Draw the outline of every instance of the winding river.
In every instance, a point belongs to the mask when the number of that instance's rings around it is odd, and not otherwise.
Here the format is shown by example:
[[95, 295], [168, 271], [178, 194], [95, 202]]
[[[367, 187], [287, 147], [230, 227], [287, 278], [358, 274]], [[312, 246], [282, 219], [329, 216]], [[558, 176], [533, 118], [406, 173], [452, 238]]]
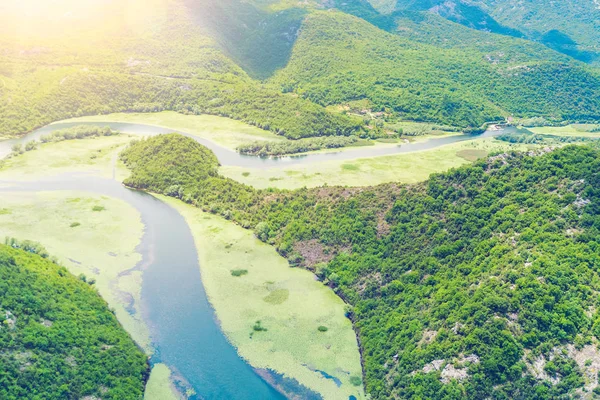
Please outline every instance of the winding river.
[[[115, 180], [96, 178], [80, 174], [71, 174], [33, 182], [0, 182], [10, 184], [0, 191], [34, 191], [81, 190], [114, 197], [126, 201], [140, 212], [145, 229], [141, 244], [138, 249], [143, 258], [137, 268], [143, 270], [142, 302], [140, 308], [149, 327], [155, 352], [152, 361], [165, 363], [197, 393], [191, 399], [281, 399], [285, 398], [268, 384], [242, 359], [220, 330], [215, 314], [208, 301], [202, 283], [195, 244], [189, 228], [183, 217], [174, 209], [148, 194], [128, 189]], [[276, 158], [260, 158], [242, 155], [204, 139], [183, 133], [214, 151], [221, 164], [254, 168], [270, 168], [332, 160], [340, 160], [363, 157], [370, 157], [424, 150], [470, 139], [474, 136], [464, 135], [437, 138], [424, 142], [397, 146], [370, 148], [365, 147], [343, 152], [320, 153], [294, 157]], [[0, 159], [9, 154], [13, 145], [26, 143], [52, 131], [82, 123], [59, 123], [39, 129], [21, 138], [0, 142]], [[100, 125], [131, 134], [155, 135], [175, 131], [167, 128], [136, 124], [94, 122], [89, 125]], [[489, 131], [478, 137], [489, 137], [502, 133], [498, 131]]]
[[185, 381], [185, 386], [193, 389], [197, 394], [190, 399], [285, 399], [268, 384], [243, 360], [238, 355], [235, 349], [227, 340], [220, 329], [213, 309], [207, 299], [201, 279], [196, 248], [191, 232], [185, 220], [175, 209], [146, 193], [125, 188], [115, 180], [97, 178], [81, 174], [73, 174], [32, 182], [1, 182], [11, 185], [0, 189], [0, 193], [4, 191], [47, 191], [70, 190], [86, 191], [121, 199], [133, 206], [140, 212], [145, 229], [142, 240], [137, 250], [142, 254], [142, 261], [135, 267], [143, 270], [143, 283], [140, 309], [149, 328], [155, 352], [151, 363], [162, 362], [174, 370], [175, 375]]
[[282, 168], [293, 165], [308, 164], [326, 161], [373, 157], [413, 152], [431, 149], [459, 142], [481, 138], [493, 137], [505, 133], [513, 131], [517, 128], [510, 127], [500, 130], [489, 130], [482, 134], [475, 136], [467, 134], [438, 137], [421, 142], [404, 144], [395, 146], [375, 147], [359, 147], [344, 151], [335, 151], [275, 158], [271, 157], [264, 158], [240, 154], [206, 139], [172, 129], [148, 125], [129, 123], [101, 122], [77, 122], [73, 123], [56, 123], [36, 130], [20, 138], [0, 142], [0, 159], [9, 154], [13, 145], [18, 144], [23, 145], [30, 141], [35, 140], [55, 130], [81, 125], [107, 126], [114, 130], [135, 135], [155, 135], [175, 132], [191, 138], [212, 150], [217, 157], [221, 165], [251, 168]]

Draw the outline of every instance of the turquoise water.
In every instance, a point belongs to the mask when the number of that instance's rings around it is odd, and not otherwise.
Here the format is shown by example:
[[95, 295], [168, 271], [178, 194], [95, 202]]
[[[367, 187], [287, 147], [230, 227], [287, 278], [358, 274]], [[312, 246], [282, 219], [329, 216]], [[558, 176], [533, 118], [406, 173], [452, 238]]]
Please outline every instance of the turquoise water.
[[235, 349], [227, 340], [220, 329], [214, 312], [207, 299], [201, 279], [195, 243], [185, 220], [175, 209], [146, 193], [127, 189], [116, 181], [77, 175], [66, 175], [57, 178], [30, 183], [14, 183], [12, 187], [0, 189], [0, 193], [6, 191], [82, 190], [122, 199], [137, 209], [141, 214], [145, 229], [141, 244], [138, 249], [143, 258], [136, 268], [143, 271], [142, 302], [141, 307], [143, 318], [150, 328], [152, 342], [155, 352], [151, 363], [163, 362], [172, 368], [176, 376], [184, 382], [183, 388], [192, 388], [197, 394], [190, 399], [254, 400], [259, 399], [285, 399], [260, 377], [237, 353]]

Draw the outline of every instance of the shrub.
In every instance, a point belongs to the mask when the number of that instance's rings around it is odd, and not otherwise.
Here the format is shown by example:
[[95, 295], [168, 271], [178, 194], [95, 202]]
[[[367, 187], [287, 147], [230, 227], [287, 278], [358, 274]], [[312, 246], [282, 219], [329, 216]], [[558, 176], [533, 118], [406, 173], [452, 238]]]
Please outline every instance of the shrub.
[[256, 332], [267, 331], [267, 328], [265, 328], [261, 325], [261, 321], [256, 321], [256, 322], [253, 327], [253, 330]]
[[233, 270], [231, 271], [231, 275], [235, 277], [238, 277], [249, 274], [248, 273], [248, 270], [244, 269], [236, 269], [238, 270]]
[[360, 377], [356, 376], [351, 376], [350, 379], [350, 383], [355, 386], [360, 386], [362, 383], [362, 379]]
[[38, 142], [36, 141], [30, 141], [25, 144], [25, 146], [24, 150], [27, 151], [31, 151], [37, 149], [38, 145]]

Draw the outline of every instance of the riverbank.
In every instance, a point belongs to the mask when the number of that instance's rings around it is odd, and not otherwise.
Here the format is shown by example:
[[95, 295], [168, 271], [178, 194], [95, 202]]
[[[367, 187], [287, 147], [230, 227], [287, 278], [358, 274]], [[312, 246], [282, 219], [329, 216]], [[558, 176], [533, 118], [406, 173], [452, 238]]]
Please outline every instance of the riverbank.
[[[96, 195], [82, 191], [59, 191], [45, 192], [15, 191], [4, 191], [0, 197], [0, 240], [7, 236], [39, 242], [74, 275], [84, 274], [87, 279], [95, 279], [94, 285], [116, 315], [119, 321], [140, 347], [150, 356], [153, 352], [148, 328], [142, 318], [140, 307], [142, 272], [133, 270], [141, 259], [141, 255], [136, 251], [144, 229], [139, 212], [124, 201], [107, 196]], [[37, 149], [3, 161], [0, 165], [0, 181], [6, 181], [0, 187], [6, 190], [19, 182], [32, 182], [44, 178], [82, 173], [103, 178], [111, 178], [115, 174], [118, 180], [128, 173], [124, 168], [115, 168], [113, 164], [118, 154], [132, 138], [126, 135], [77, 140], [43, 144]], [[169, 382], [170, 373], [165, 365], [160, 365], [158, 369], [153, 367], [146, 393], [150, 399], [175, 400], [180, 399]]]
[[326, 185], [357, 186], [371, 186], [389, 182], [414, 183], [426, 180], [433, 173], [443, 172], [452, 168], [456, 168], [484, 157], [491, 153], [518, 150], [527, 150], [532, 145], [514, 144], [499, 141], [493, 138], [476, 138], [471, 140], [454, 143], [426, 150], [376, 157], [357, 158], [352, 160], [344, 160], [326, 161], [309, 165], [303, 164], [280, 168], [259, 169], [229, 166], [221, 166], [218, 171], [225, 176], [256, 188], [264, 188], [295, 189], [303, 187], [316, 187]]
[[141, 282], [141, 272], [137, 271], [122, 275], [126, 271], [132, 269], [141, 259], [141, 255], [135, 251], [141, 239], [143, 228], [139, 213], [132, 207], [123, 201], [105, 196], [92, 195], [86, 192], [74, 191], [46, 192], [15, 192], [2, 192], [0, 203], [0, 238], [8, 237], [39, 242], [63, 265], [75, 276], [82, 274], [96, 282], [95, 286], [113, 310], [121, 323], [134, 339], [147, 353], [151, 353], [149, 333], [141, 319], [139, 305]]
[[208, 140], [233, 151], [240, 145], [256, 141], [288, 141], [286, 138], [250, 125], [228, 118], [209, 115], [184, 115], [170, 110], [157, 113], [120, 113], [83, 117], [54, 122], [56, 123], [98, 122], [100, 125], [104, 122], [135, 123], [176, 130], [190, 135]]
[[196, 243], [204, 287], [225, 334], [237, 348], [240, 355], [256, 368], [272, 370], [294, 379], [308, 388], [322, 395], [324, 399], [364, 398], [361, 382], [362, 373], [358, 346], [351, 322], [345, 316], [345, 304], [333, 291], [316, 280], [313, 274], [306, 270], [290, 268], [286, 260], [279, 256], [273, 247], [260, 242], [251, 232], [217, 216], [203, 212], [178, 200], [162, 196], [157, 196], [180, 212], [189, 224]]
[[[238, 121], [223, 117], [208, 115], [186, 115], [171, 111], [164, 111], [156, 113], [119, 113], [82, 117], [59, 121], [52, 124], [77, 123], [118, 123], [141, 124], [181, 132], [192, 136], [210, 141], [229, 150], [236, 152], [238, 147], [256, 142], [291, 142], [293, 141], [284, 137]], [[408, 142], [416, 143], [439, 137], [460, 135], [460, 132], [432, 131], [416, 136], [406, 136], [398, 139], [388, 140], [383, 139], [377, 140], [361, 139], [360, 146], [354, 145], [333, 149], [324, 149], [302, 153], [290, 154], [294, 156], [336, 152], [351, 152], [366, 144], [374, 148], [389, 148]], [[415, 123], [409, 126], [423, 124]]]

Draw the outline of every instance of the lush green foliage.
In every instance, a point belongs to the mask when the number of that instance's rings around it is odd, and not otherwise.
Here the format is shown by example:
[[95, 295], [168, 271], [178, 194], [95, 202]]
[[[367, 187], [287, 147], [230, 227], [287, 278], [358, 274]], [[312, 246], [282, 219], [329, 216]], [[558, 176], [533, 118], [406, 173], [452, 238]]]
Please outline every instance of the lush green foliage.
[[600, 79], [597, 73], [564, 57], [539, 46], [515, 39], [501, 37], [497, 42], [496, 35], [474, 33], [469, 43], [488, 43], [487, 45], [455, 46], [419, 43], [411, 38], [385, 32], [365, 21], [340, 12], [314, 12], [305, 18], [288, 65], [271, 79], [286, 91], [293, 91], [314, 102], [325, 105], [343, 104], [354, 100], [369, 99], [373, 110], [385, 112], [387, 116], [420, 121], [432, 121], [449, 125], [480, 127], [484, 122], [500, 120], [509, 115], [521, 117], [542, 116], [562, 120], [584, 120], [600, 118]]
[[44, 251], [28, 242], [11, 241], [11, 246], [22, 247], [23, 251], [0, 244], [0, 399], [51, 399], [82, 398], [89, 396], [105, 399], [141, 399], [148, 372], [147, 358], [120, 325], [105, 303], [91, 286], [71, 275], [65, 269], [33, 253], [41, 253], [44, 257]]
[[530, 133], [514, 134], [504, 134], [497, 137], [497, 139], [511, 143], [543, 144], [553, 145], [555, 144], [588, 142], [600, 140], [598, 138], [582, 136], [560, 136], [536, 134]]
[[470, 28], [523, 38], [542, 43], [550, 48], [586, 62], [597, 61], [600, 54], [597, 43], [600, 39], [600, 12], [595, 1], [567, 1], [552, 3], [546, 3], [533, 0], [518, 1], [514, 0], [476, 0], [472, 1], [418, 0], [368, 0], [380, 10], [393, 16], [408, 11], [427, 11]]
[[[220, 214], [254, 230], [259, 238], [272, 244], [294, 264], [311, 268], [353, 306], [349, 311], [359, 335], [363, 352], [367, 391], [377, 398], [426, 398], [430, 399], [493, 398], [558, 398], [581, 386], [584, 367], [560, 350], [573, 343], [575, 351], [600, 336], [597, 292], [600, 288], [600, 150], [591, 147], [570, 146], [545, 154], [500, 154], [465, 167], [432, 177], [428, 182], [413, 186], [386, 185], [358, 189], [334, 187], [292, 191], [257, 191], [216, 175], [193, 183], [185, 173], [180, 180], [171, 175], [166, 183], [160, 176], [143, 172], [151, 167], [128, 155], [128, 165], [133, 168], [133, 176], [153, 176], [156, 180], [144, 179], [143, 188], [160, 191], [175, 181], [182, 186], [175, 196], [204, 209]], [[182, 157], [186, 150], [200, 145], [182, 136], [170, 136], [173, 160]], [[535, 358], [541, 359], [548, 376], [559, 380], [555, 386], [536, 378], [531, 366]], [[454, 363], [464, 374], [465, 379], [440, 380], [445, 365]], [[153, 138], [133, 146], [131, 152], [155, 152], [162, 139]], [[442, 360], [438, 367], [429, 367], [434, 360]]]
[[[132, 168], [133, 172], [126, 181], [128, 185], [143, 189], [148, 189], [150, 183], [162, 182], [159, 188], [153, 185], [152, 190], [170, 195], [177, 194], [181, 188], [217, 176], [218, 160], [211, 151], [191, 139], [188, 143], [177, 140], [182, 136], [175, 134], [161, 135], [145, 140], [136, 141], [121, 154], [121, 159]], [[190, 147], [182, 147], [186, 144]]]
[[[115, 112], [146, 112], [172, 110], [184, 113], [199, 114], [205, 113], [233, 118], [291, 138], [331, 135], [348, 135], [360, 129], [362, 121], [328, 113], [321, 107], [302, 99], [279, 93], [273, 89], [256, 83], [236, 80], [229, 82], [198, 80], [163, 79], [151, 76], [129, 75], [96, 71], [96, 73], [64, 71], [64, 83], [46, 94], [32, 99], [26, 90], [5, 91], [4, 97], [13, 99], [0, 104], [0, 132], [12, 134], [21, 133], [56, 120], [79, 116]], [[40, 83], [24, 74], [15, 85], [38, 87]], [[46, 77], [46, 71], [40, 67], [39, 75], [54, 82], [53, 77]]]
[[120, 132], [113, 131], [108, 127], [102, 127], [90, 125], [80, 125], [72, 127], [54, 131], [50, 134], [41, 136], [39, 140], [43, 143], [50, 142], [54, 142], [66, 140], [81, 139], [92, 137], [110, 136], [118, 134]]
[[279, 142], [259, 141], [237, 147], [239, 153], [260, 156], [277, 156], [309, 152], [324, 149], [331, 149], [344, 147], [356, 144], [360, 140], [355, 136], [347, 137], [332, 137], [312, 138], [302, 139], [294, 141]]

